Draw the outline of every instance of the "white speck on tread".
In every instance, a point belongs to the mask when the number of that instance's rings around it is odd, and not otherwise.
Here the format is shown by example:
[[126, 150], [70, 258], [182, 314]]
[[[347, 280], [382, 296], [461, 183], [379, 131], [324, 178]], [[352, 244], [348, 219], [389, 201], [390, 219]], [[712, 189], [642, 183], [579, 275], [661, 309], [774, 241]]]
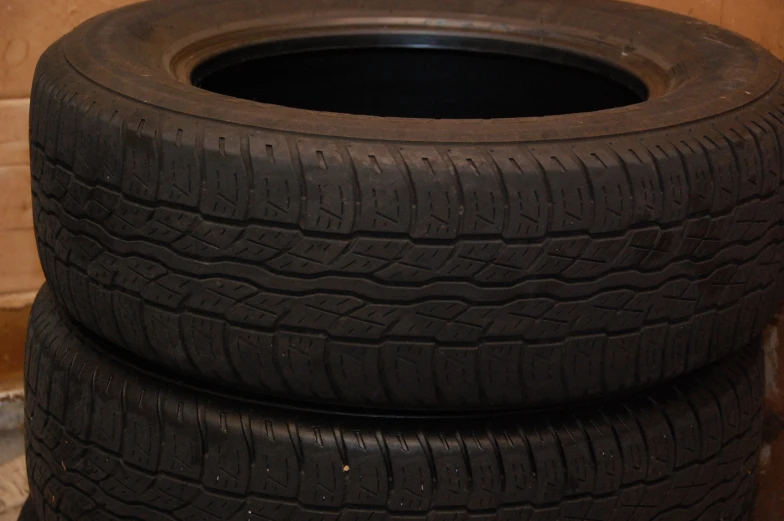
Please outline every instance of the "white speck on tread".
[[349, 465], [344, 465], [343, 470], [344, 472], [348, 472], [350, 469]]

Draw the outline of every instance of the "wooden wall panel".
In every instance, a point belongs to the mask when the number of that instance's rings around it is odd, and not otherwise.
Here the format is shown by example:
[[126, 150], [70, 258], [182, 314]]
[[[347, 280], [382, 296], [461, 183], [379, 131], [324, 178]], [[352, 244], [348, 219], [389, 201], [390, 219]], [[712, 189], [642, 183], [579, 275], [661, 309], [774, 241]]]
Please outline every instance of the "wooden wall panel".
[[[15, 230], [29, 230], [33, 228], [30, 174], [29, 165], [14, 165], [12, 166], [0, 166], [0, 230], [10, 231]], [[4, 246], [0, 244], [0, 250]]]
[[11, 294], [23, 293], [29, 295], [26, 299], [32, 297], [30, 293], [41, 286], [44, 280], [37, 254], [33, 231], [32, 207], [29, 164], [5, 166], [0, 165], [0, 303]]
[[0, 5], [0, 98], [24, 98], [29, 97], [32, 76], [38, 56], [55, 40], [86, 19], [112, 8], [131, 3], [133, 0], [4, 0]]
[[749, 37], [760, 43], [781, 59], [784, 59], [784, 0], [751, 0], [747, 1], [733, 0], [724, 0], [720, 25]]
[[27, 137], [28, 131], [28, 121], [29, 99], [0, 99], [0, 165], [24, 165], [29, 162], [28, 141]]
[[664, 9], [700, 19], [720, 26], [721, 22], [723, 4], [724, 0], [632, 0], [633, 3]]
[[27, 292], [39, 288], [44, 280], [39, 261], [34, 236], [31, 229], [18, 229], [7, 231], [0, 231], [0, 294]]

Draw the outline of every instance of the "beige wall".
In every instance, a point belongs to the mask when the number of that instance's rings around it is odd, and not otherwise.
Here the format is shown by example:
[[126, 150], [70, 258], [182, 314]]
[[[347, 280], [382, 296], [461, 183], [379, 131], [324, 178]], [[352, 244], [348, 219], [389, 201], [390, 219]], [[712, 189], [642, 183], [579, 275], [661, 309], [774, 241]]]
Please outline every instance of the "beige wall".
[[[130, 3], [134, 0], [0, 0], [0, 303], [3, 294], [33, 292], [43, 280], [38, 263], [31, 229], [29, 176], [27, 165], [27, 121], [28, 97], [36, 59], [50, 43], [85, 19], [110, 8]], [[638, 3], [667, 9], [700, 18], [742, 33], [760, 42], [778, 56], [784, 59], [784, 0], [634, 0]]]

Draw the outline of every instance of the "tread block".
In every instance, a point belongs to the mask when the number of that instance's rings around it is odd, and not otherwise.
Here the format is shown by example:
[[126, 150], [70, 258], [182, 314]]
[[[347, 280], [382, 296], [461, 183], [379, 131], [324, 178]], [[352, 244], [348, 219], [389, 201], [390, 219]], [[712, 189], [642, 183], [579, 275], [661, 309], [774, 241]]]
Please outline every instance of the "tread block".
[[303, 228], [307, 230], [347, 234], [353, 229], [356, 211], [356, 201], [358, 197], [355, 177], [347, 155], [334, 144], [322, 141], [299, 139], [296, 144], [302, 167], [306, 200], [302, 223]]
[[248, 212], [250, 187], [250, 176], [242, 154], [240, 137], [234, 133], [222, 132], [220, 135], [209, 135], [205, 134], [203, 142], [204, 173], [202, 177], [201, 196], [199, 206], [201, 212], [207, 215], [225, 219], [240, 220], [246, 218]]
[[460, 228], [463, 205], [458, 187], [458, 181], [452, 167], [434, 147], [405, 147], [397, 150], [406, 167], [415, 196], [415, 223], [410, 232], [413, 238], [455, 238]]
[[249, 214], [253, 218], [282, 223], [295, 224], [299, 222], [302, 209], [302, 183], [292, 156], [292, 151], [287, 140], [280, 136], [271, 133], [251, 132], [248, 138], [248, 153], [252, 177], [253, 194]]
[[123, 130], [122, 139], [124, 151], [122, 179], [122, 187], [123, 193], [149, 201], [154, 201], [158, 196], [158, 177], [161, 166], [161, 145], [159, 133], [158, 122], [147, 117], [141, 117], [135, 114], [132, 118], [126, 119]]
[[508, 216], [503, 234], [505, 238], [514, 239], [543, 237], [549, 229], [551, 220], [551, 208], [552, 200], [545, 174], [540, 164], [524, 149], [510, 148], [490, 149], [489, 154], [499, 171], [501, 182], [508, 199]]
[[346, 146], [356, 173], [359, 196], [360, 214], [357, 223], [356, 231], [376, 231], [405, 233], [409, 231], [413, 222], [414, 205], [413, 194], [405, 164], [397, 159], [386, 146], [357, 143]]
[[630, 176], [619, 156], [609, 148], [596, 148], [578, 147], [573, 150], [585, 169], [593, 200], [595, 216], [591, 231], [601, 233], [626, 229], [632, 224], [634, 216], [634, 202]]
[[200, 162], [203, 161], [198, 144], [203, 142], [203, 129], [189, 125], [180, 124], [175, 118], [163, 118], [159, 132], [161, 145], [160, 156], [160, 170], [158, 176], [158, 197], [163, 201], [193, 207], [198, 207], [202, 185], [202, 175], [203, 169]]
[[541, 170], [545, 172], [545, 176], [551, 196], [552, 212], [551, 232], [561, 232], [579, 230], [594, 230], [595, 203], [592, 199], [590, 187], [585, 166], [571, 150], [565, 153], [563, 149], [544, 145], [531, 149], [531, 153]]
[[503, 231], [508, 203], [505, 199], [504, 191], [501, 186], [500, 179], [491, 160], [478, 149], [448, 149], [447, 155], [454, 168], [462, 194], [464, 209], [462, 218], [461, 231], [466, 234], [498, 234]]

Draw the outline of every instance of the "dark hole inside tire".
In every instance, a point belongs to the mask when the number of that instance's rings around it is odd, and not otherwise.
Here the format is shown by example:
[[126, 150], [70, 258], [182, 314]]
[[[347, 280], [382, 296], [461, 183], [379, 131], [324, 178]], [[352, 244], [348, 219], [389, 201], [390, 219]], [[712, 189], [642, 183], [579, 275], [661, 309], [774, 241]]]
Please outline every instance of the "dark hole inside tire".
[[243, 48], [217, 56], [198, 67], [191, 78], [194, 85], [219, 94], [287, 107], [346, 114], [394, 117], [452, 119], [483, 119], [533, 117], [597, 111], [639, 103], [648, 97], [646, 86], [631, 74], [600, 61], [554, 49], [490, 40], [415, 35], [328, 37], [283, 41]]

